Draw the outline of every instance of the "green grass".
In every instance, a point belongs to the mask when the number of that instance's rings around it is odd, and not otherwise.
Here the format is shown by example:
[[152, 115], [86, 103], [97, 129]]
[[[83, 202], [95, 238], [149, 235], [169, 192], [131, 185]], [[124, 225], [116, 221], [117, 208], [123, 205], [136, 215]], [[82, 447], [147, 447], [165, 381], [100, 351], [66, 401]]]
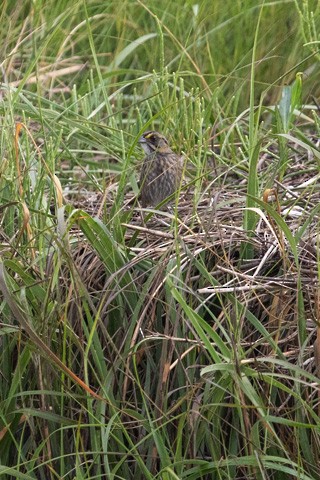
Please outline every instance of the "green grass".
[[[199, 479], [320, 480], [319, 457], [319, 191], [319, 59], [320, 8], [317, 1], [181, 1], [46, 1], [14, 2], [6, 0], [1, 11], [0, 192], [0, 312], [0, 475], [9, 479]], [[168, 211], [149, 210], [142, 221], [136, 199], [138, 173], [143, 155], [136, 142], [143, 131], [153, 128], [165, 133], [175, 151], [185, 154], [186, 176], [178, 202]]]

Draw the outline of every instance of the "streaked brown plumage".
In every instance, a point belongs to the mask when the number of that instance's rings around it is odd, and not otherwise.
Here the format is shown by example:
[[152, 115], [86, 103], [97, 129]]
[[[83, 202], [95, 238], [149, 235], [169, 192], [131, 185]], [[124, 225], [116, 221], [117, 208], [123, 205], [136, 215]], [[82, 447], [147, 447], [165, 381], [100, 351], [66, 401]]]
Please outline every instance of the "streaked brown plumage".
[[140, 137], [139, 142], [146, 154], [143, 164], [140, 177], [141, 203], [143, 207], [150, 206], [156, 206], [176, 191], [179, 187], [182, 177], [182, 173], [183, 161], [181, 157], [173, 152], [169, 146], [168, 142], [163, 135], [155, 131], [147, 131]]

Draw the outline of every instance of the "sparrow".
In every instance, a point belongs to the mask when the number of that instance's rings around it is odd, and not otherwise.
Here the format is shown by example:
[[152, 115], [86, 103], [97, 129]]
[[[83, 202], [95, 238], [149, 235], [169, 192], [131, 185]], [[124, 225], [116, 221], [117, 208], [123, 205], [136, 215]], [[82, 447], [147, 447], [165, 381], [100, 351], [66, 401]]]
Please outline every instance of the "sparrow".
[[183, 158], [173, 152], [170, 147], [166, 138], [161, 133], [154, 131], [147, 131], [140, 137], [139, 142], [146, 155], [143, 162], [140, 177], [140, 195], [142, 207], [151, 206], [156, 206], [168, 197], [172, 195], [178, 189], [182, 179], [183, 163]]

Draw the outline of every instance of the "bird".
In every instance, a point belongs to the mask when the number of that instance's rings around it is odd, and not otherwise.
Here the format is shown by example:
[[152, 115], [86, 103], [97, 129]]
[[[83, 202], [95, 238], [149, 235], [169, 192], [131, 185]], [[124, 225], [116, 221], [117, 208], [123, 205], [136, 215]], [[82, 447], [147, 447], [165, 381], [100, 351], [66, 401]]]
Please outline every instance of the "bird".
[[156, 131], [145, 131], [138, 141], [146, 155], [143, 162], [140, 177], [140, 197], [142, 207], [152, 206], [156, 206], [177, 191], [182, 180], [183, 162], [183, 158], [172, 151], [167, 140], [164, 135]]

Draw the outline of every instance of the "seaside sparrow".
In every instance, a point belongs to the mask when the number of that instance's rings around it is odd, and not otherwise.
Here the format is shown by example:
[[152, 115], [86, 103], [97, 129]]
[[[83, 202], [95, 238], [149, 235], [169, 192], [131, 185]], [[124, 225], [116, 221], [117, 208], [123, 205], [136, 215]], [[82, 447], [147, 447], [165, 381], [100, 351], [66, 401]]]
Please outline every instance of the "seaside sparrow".
[[144, 159], [140, 177], [140, 183], [141, 201], [142, 207], [151, 206], [155, 206], [174, 193], [178, 189], [182, 176], [183, 158], [173, 152], [170, 147], [165, 137], [161, 134], [155, 131], [147, 131], [140, 137], [139, 142], [146, 155]]

